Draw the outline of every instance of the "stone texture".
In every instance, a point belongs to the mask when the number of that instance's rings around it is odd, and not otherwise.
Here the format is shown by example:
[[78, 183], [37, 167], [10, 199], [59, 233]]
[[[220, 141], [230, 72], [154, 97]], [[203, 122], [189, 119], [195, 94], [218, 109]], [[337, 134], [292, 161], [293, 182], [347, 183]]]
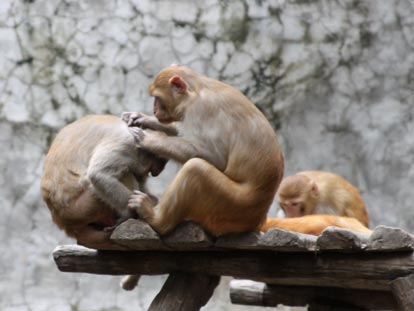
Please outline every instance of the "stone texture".
[[[373, 227], [377, 225], [394, 226], [413, 232], [414, 170], [414, 9], [411, 0], [371, 1], [283, 1], [236, 0], [227, 2], [214, 0], [173, 2], [169, 0], [158, 1], [124, 0], [120, 1], [2, 0], [0, 6], [0, 138], [2, 149], [0, 163], [0, 202], [3, 216], [0, 220], [1, 236], [0, 272], [0, 310], [144, 310], [160, 287], [162, 278], [143, 277], [136, 294], [122, 292], [117, 285], [119, 278], [58, 273], [51, 258], [51, 251], [59, 244], [71, 242], [51, 222], [50, 215], [41, 200], [39, 189], [43, 158], [57, 129], [89, 112], [119, 114], [123, 111], [139, 110], [150, 113], [152, 109], [146, 90], [151, 79], [161, 68], [174, 62], [184, 63], [205, 74], [225, 81], [239, 88], [259, 106], [277, 130], [286, 159], [286, 175], [305, 169], [325, 169], [343, 175], [360, 189], [367, 204]], [[169, 164], [166, 172], [150, 183], [156, 194], [160, 195], [177, 170], [177, 166]], [[216, 297], [203, 309], [208, 310], [229, 310], [228, 292], [216, 290]], [[233, 305], [231, 310], [248, 310]]]

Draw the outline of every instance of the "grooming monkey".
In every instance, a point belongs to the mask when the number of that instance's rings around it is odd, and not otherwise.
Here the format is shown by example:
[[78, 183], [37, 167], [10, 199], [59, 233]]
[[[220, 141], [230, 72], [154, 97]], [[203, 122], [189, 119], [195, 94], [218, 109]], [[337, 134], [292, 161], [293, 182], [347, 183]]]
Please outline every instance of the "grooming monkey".
[[[54, 222], [70, 236], [76, 238], [79, 244], [98, 249], [110, 249], [114, 247], [109, 240], [113, 227], [128, 218], [134, 215], [127, 207], [128, 201], [134, 190], [139, 190], [148, 194], [145, 183], [149, 172], [153, 176], [157, 176], [164, 168], [167, 161], [137, 147], [136, 140], [142, 139], [145, 135], [144, 130], [134, 129], [135, 139], [131, 133], [131, 129], [118, 117], [107, 115], [89, 115], [64, 127], [55, 138], [45, 159], [42, 181], [42, 195], [51, 213]], [[156, 198], [148, 193], [151, 200], [155, 202]]]
[[[155, 207], [149, 196], [136, 190], [129, 201], [128, 206], [153, 227], [160, 234], [168, 233], [184, 220], [193, 220], [214, 235], [258, 230], [265, 219], [283, 174], [283, 158], [275, 132], [263, 114], [237, 89], [219, 81], [202, 76], [185, 66], [173, 65], [162, 70], [155, 78], [149, 88], [150, 95], [154, 97], [154, 114], [161, 125], [179, 121], [178, 136], [169, 136], [163, 132], [147, 130], [145, 137], [138, 143], [142, 148], [163, 158], [172, 159], [184, 165]], [[147, 120], [145, 116], [131, 121], [137, 125], [144, 124]]]
[[[141, 114], [129, 115], [128, 124], [148, 129], [145, 137], [141, 140], [138, 132], [139, 145], [144, 149], [163, 158], [172, 159], [184, 165], [155, 207], [149, 196], [141, 191], [135, 191], [128, 204], [129, 208], [136, 212], [160, 234], [168, 233], [184, 220], [194, 220], [213, 235], [257, 230], [264, 221], [283, 174], [284, 161], [275, 133], [264, 115], [238, 90], [219, 81], [202, 76], [187, 67], [174, 65], [161, 71], [149, 87], [149, 94], [154, 97], [154, 118]], [[126, 289], [132, 289], [136, 285], [137, 277], [132, 275], [122, 279], [121, 286]], [[168, 136], [168, 131], [159, 132], [159, 126], [170, 126], [172, 135]], [[171, 123], [179, 122], [178, 131]]]
[[357, 219], [368, 228], [369, 224], [368, 216], [363, 199], [355, 187], [339, 175], [324, 171], [304, 171], [290, 176], [283, 179], [278, 190], [277, 197], [279, 204], [284, 211], [287, 217], [295, 217], [313, 214], [329, 214], [352, 217]]

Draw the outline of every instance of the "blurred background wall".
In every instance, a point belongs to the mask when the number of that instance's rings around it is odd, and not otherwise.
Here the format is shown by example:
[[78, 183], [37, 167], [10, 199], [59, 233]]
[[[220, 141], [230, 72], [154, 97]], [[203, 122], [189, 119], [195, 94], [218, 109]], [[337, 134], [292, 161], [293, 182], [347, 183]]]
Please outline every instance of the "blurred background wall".
[[[118, 286], [119, 277], [58, 273], [50, 253], [58, 244], [73, 243], [52, 222], [48, 211], [40, 197], [40, 181], [43, 159], [56, 132], [67, 123], [89, 113], [109, 113], [117, 115], [128, 110], [151, 112], [151, 101], [146, 92], [148, 84], [160, 69], [174, 62], [188, 65], [200, 72], [231, 84], [243, 91], [269, 117], [280, 139], [286, 160], [285, 176], [304, 169], [322, 169], [341, 174], [359, 188], [366, 202], [373, 226], [382, 224], [414, 231], [414, 7], [412, 0], [367, 1], [353, 0], [289, 0], [178, 1], [123, 0], [0, 0], [0, 207], [2, 214], [0, 218], [0, 310], [54, 310], [144, 310], [161, 285], [163, 277], [144, 277], [135, 292], [122, 292]], [[254, 310], [229, 304], [225, 283], [204, 310]], [[152, 190], [159, 196], [178, 168], [171, 163], [167, 171], [151, 182]]]

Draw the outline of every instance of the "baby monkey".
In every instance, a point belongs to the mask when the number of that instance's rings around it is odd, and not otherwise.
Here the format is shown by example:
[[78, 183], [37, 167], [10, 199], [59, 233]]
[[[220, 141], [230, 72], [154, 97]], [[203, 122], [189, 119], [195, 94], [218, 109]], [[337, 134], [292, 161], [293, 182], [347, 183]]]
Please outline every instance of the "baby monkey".
[[[109, 239], [112, 230], [115, 226], [128, 218], [136, 216], [128, 208], [128, 202], [135, 189], [147, 193], [146, 182], [149, 172], [153, 176], [157, 176], [164, 168], [167, 161], [141, 149], [136, 142], [137, 138], [145, 136], [145, 132], [138, 128], [130, 128], [123, 120], [130, 118], [127, 112], [122, 118], [109, 115], [90, 115], [82, 118], [64, 127], [55, 138], [45, 159], [41, 188], [43, 198], [51, 213], [53, 221], [70, 236], [75, 238], [79, 244], [96, 249], [111, 249], [117, 247], [110, 243]], [[149, 194], [154, 203], [158, 200]], [[134, 131], [135, 137], [130, 133]]]
[[295, 175], [289, 176], [283, 179], [279, 188], [277, 195], [278, 202], [288, 218], [314, 214], [332, 214], [342, 216], [346, 216], [358, 219], [361, 223], [367, 227], [369, 226], [369, 221], [364, 202], [360, 194], [356, 188], [342, 177], [332, 173], [324, 171], [303, 171]]

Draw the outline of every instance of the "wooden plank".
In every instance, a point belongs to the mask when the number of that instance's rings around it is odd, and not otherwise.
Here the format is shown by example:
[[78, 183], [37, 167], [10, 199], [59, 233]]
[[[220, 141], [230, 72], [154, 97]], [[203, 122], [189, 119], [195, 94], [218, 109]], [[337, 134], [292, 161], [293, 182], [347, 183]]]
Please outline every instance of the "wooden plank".
[[384, 253], [380, 252], [358, 253], [300, 253], [237, 251], [233, 252], [211, 251], [192, 252], [188, 251], [177, 252], [165, 251], [133, 251], [129, 252], [115, 251], [97, 251], [71, 245], [59, 247], [54, 252], [54, 258], [59, 269], [68, 272], [82, 272], [98, 274], [139, 274], [144, 275], [167, 274], [171, 272], [196, 273], [202, 273], [219, 276], [224, 275], [273, 283], [307, 281], [302, 285], [333, 286], [345, 286], [353, 288], [380, 289], [389, 290], [389, 280], [414, 272], [414, 259], [412, 253]]
[[[248, 280], [230, 280], [230, 299], [233, 304], [247, 305], [260, 306], [275, 306], [269, 298], [265, 297], [265, 289], [267, 286], [265, 283]], [[295, 306], [305, 306], [306, 304], [301, 305], [295, 304]]]
[[151, 304], [148, 310], [151, 311], [194, 311], [198, 310], [208, 302], [220, 280], [219, 276], [198, 275], [178, 273], [171, 273], [161, 290]]
[[391, 285], [392, 291], [399, 306], [399, 310], [404, 311], [410, 311], [414, 310], [414, 274], [410, 274], [410, 275], [403, 277], [398, 278], [392, 281]]
[[[236, 304], [274, 307], [280, 304], [287, 306], [296, 306], [296, 307], [309, 305], [314, 307], [314, 310], [322, 310], [320, 305], [324, 304], [332, 310], [386, 310], [395, 309], [397, 305], [393, 295], [388, 291], [382, 291], [350, 289], [331, 287], [299, 286], [282, 286], [268, 285], [263, 283], [246, 280], [232, 280], [230, 284], [230, 298], [232, 303]], [[319, 309], [315, 308], [319, 305]]]
[[260, 238], [261, 234], [257, 232], [247, 232], [245, 233], [233, 234], [229, 234], [218, 237], [216, 241], [215, 246], [219, 248], [232, 249], [239, 249], [243, 250], [260, 249], [258, 242]]
[[317, 249], [320, 250], [350, 251], [361, 251], [365, 249], [370, 235], [336, 227], [327, 227], [317, 239]]
[[89, 248], [91, 248], [103, 250], [115, 250], [122, 251], [120, 250], [128, 251], [131, 249], [126, 246], [115, 243], [115, 241], [108, 239], [105, 243], [101, 242], [100, 243], [96, 243], [89, 241], [89, 243], [84, 243], [77, 241], [78, 245], [83, 246]]
[[259, 238], [258, 244], [259, 248], [264, 249], [276, 251], [285, 251], [296, 252], [311, 251], [315, 250], [316, 246], [316, 236], [293, 232], [280, 229], [270, 229]]
[[274, 276], [270, 277], [250, 278], [251, 279], [259, 281], [264, 282], [271, 285], [292, 286], [312, 286], [329, 287], [333, 286], [343, 288], [366, 289], [376, 290], [381, 291], [390, 291], [390, 283], [389, 279], [378, 279], [366, 278], [355, 276], [350, 278], [346, 277], [324, 275], [316, 277], [301, 276], [293, 274], [287, 277], [278, 277]]
[[193, 222], [189, 221], [181, 224], [176, 227], [171, 233], [167, 235], [162, 237], [163, 243], [174, 250], [198, 250], [212, 248], [213, 244], [212, 238], [201, 228], [201, 226]]
[[414, 251], [414, 236], [406, 232], [399, 228], [395, 228], [384, 226], [377, 226], [374, 230], [368, 242], [367, 250], [372, 251], [391, 251], [395, 252], [400, 251]]
[[129, 219], [117, 226], [112, 234], [110, 239], [115, 243], [128, 247], [129, 249], [140, 250], [153, 250], [166, 249], [163, 244], [158, 234], [153, 230], [149, 224], [141, 220], [135, 219]]

